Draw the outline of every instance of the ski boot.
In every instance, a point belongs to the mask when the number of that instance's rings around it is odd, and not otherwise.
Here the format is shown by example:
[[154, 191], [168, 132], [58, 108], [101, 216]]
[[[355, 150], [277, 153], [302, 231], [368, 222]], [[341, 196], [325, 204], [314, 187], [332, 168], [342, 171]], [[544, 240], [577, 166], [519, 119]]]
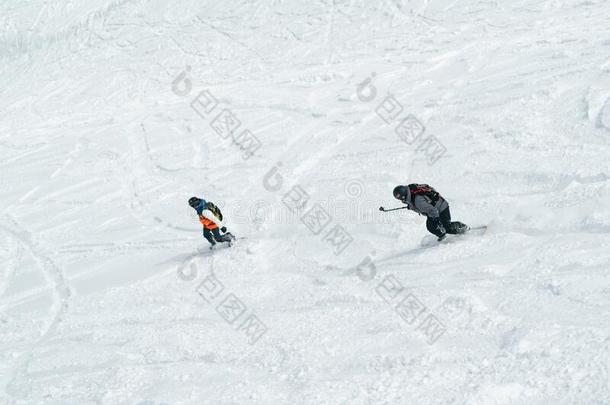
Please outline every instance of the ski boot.
[[457, 222], [455, 227], [457, 231], [458, 234], [462, 234], [465, 233], [470, 230], [470, 227], [467, 225], [463, 223], [459, 222]]
[[224, 236], [229, 238], [228, 239], [227, 242], [229, 247], [231, 247], [232, 246], [234, 241], [236, 238], [230, 232], [226, 232]]

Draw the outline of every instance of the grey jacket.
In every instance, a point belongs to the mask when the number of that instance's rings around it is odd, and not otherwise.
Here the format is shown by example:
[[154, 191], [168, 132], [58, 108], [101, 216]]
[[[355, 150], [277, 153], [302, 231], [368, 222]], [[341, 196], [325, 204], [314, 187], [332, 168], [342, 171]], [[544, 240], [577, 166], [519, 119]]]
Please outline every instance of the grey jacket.
[[440, 212], [445, 210], [449, 206], [445, 199], [439, 196], [438, 202], [434, 203], [428, 198], [422, 195], [417, 195], [414, 199], [414, 205], [411, 201], [410, 191], [407, 191], [406, 205], [408, 206], [409, 210], [412, 210], [420, 214], [433, 218], [439, 218]]

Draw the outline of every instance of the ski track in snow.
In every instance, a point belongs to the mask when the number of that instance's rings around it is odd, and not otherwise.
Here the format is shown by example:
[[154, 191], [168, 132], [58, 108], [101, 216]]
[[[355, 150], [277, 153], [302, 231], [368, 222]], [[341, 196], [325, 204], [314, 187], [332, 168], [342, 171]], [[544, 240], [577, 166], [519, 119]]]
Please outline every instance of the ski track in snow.
[[[71, 295], [70, 289], [63, 272], [50, 258], [42, 253], [39, 245], [33, 241], [30, 233], [9, 217], [4, 220], [11, 228], [4, 225], [0, 227], [26, 249], [36, 262], [40, 271], [44, 274], [48, 284], [53, 290], [53, 302], [49, 310], [49, 319], [39, 332], [39, 337], [31, 336], [28, 340], [34, 341], [26, 347], [24, 352], [17, 354], [12, 367], [6, 374], [3, 385], [4, 389], [9, 395], [13, 395], [13, 385], [18, 385], [17, 381], [27, 377], [27, 367], [32, 358], [37, 347], [49, 339], [55, 332], [59, 323], [61, 322], [69, 307], [68, 303]], [[9, 301], [8, 305], [15, 305]], [[8, 279], [7, 285], [12, 281]], [[20, 392], [17, 387], [16, 392]]]
[[[610, 78], [608, 2], [575, 0], [491, 2], [445, 0], [312, 2], [179, 1], [170, 4], [154, 0], [42, 2], [0, 4], [0, 160], [2, 199], [0, 299], [0, 404], [404, 404], [610, 404]], [[450, 201], [452, 216], [473, 226], [488, 224], [486, 233], [451, 237], [440, 243], [426, 233], [423, 218], [406, 211], [379, 213], [377, 206], [392, 207], [391, 188], [407, 181], [426, 182], [436, 187]], [[209, 251], [187, 198], [201, 194], [222, 205], [230, 230], [242, 238], [231, 248]], [[404, 143], [395, 131], [397, 122], [411, 113], [446, 147], [446, 153], [432, 166], [417, 145]], [[213, 132], [210, 122], [221, 109], [228, 109], [263, 145], [246, 161], [238, 144]], [[251, 346], [238, 320], [228, 324], [215, 307], [230, 293], [268, 327], [261, 339]], [[382, 282], [392, 279], [425, 308], [421, 316], [409, 323], [380, 294]], [[330, 225], [315, 236], [298, 217], [319, 202], [331, 216]], [[338, 257], [323, 237], [333, 225], [342, 225], [355, 240]], [[300, 214], [290, 213], [282, 202], [295, 185], [307, 192], [311, 200]], [[375, 109], [390, 94], [403, 106], [396, 120], [385, 124]], [[215, 112], [201, 117], [190, 104], [205, 89], [219, 101]], [[433, 314], [447, 330], [429, 345], [420, 320]], [[212, 274], [224, 288], [217, 301], [206, 302], [198, 292]], [[371, 77], [375, 98], [368, 102], [357, 87]]]

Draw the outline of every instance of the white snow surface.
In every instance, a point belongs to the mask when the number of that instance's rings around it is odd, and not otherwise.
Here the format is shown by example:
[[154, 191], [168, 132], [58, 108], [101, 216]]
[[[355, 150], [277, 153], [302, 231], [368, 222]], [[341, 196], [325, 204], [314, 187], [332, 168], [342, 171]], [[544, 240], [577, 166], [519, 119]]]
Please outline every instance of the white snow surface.
[[[0, 404], [118, 404], [141, 405], [216, 404], [610, 404], [610, 2], [603, 0], [490, 1], [427, 0], [219, 1], [197, 0], [34, 0], [0, 2]], [[411, 182], [430, 183], [448, 199], [453, 217], [473, 226], [488, 224], [489, 230], [435, 242], [426, 231], [424, 218], [406, 210], [381, 214], [377, 207], [393, 208], [392, 187]], [[241, 237], [233, 247], [209, 252], [194, 211], [185, 203], [194, 194], [221, 205], [230, 231]], [[247, 160], [236, 136], [215, 132], [210, 123], [224, 108], [233, 116], [256, 137], [262, 145]], [[426, 127], [418, 141], [406, 142], [394, 130], [409, 115]], [[315, 206], [324, 209], [331, 223], [313, 231], [299, 218]], [[204, 89], [219, 102], [213, 111], [199, 115], [191, 105]], [[435, 138], [447, 151], [434, 162], [417, 142]], [[396, 100], [394, 121], [386, 123], [376, 111], [391, 95]], [[338, 255], [333, 230], [338, 224], [354, 239]], [[289, 205], [299, 190], [310, 196], [302, 209]], [[365, 94], [358, 85], [369, 78], [375, 90]], [[235, 297], [244, 305], [228, 308]]]

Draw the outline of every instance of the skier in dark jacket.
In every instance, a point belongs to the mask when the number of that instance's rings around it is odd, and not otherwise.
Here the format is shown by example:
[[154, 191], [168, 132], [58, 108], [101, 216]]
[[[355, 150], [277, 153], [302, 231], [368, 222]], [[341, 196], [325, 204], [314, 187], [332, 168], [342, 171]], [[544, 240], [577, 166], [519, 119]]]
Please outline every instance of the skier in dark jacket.
[[[190, 206], [196, 210], [201, 224], [203, 225], [203, 235], [211, 245], [209, 249], [213, 249], [217, 242], [223, 243], [226, 242], [231, 246], [232, 242], [235, 238], [231, 233], [226, 231], [226, 227], [222, 223], [223, 217], [220, 209], [211, 202], [195, 197], [191, 197], [188, 202]], [[223, 234], [220, 233], [221, 230]]]
[[448, 203], [442, 196], [431, 187], [426, 184], [410, 184], [408, 185], [400, 185], [394, 188], [393, 193], [394, 197], [407, 205], [407, 208], [427, 217], [426, 226], [429, 232], [437, 236], [439, 241], [443, 240], [447, 234], [460, 234], [469, 230], [468, 226], [460, 222], [452, 222]]

